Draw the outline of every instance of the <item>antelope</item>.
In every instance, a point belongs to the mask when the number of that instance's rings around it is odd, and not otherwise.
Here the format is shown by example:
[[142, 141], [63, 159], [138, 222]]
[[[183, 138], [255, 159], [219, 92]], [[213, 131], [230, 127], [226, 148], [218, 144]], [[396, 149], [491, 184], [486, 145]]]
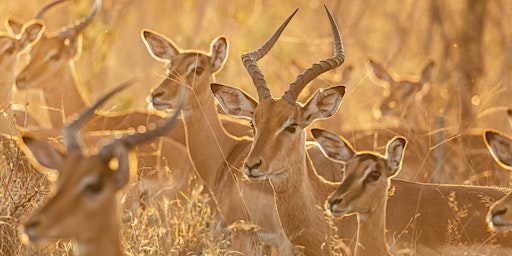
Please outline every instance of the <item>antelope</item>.
[[12, 91], [14, 82], [16, 66], [18, 59], [18, 53], [30, 46], [39, 39], [44, 29], [44, 24], [39, 21], [31, 21], [22, 26], [17, 27], [13, 19], [7, 19], [6, 22], [7, 27], [10, 31], [10, 33], [0, 33], [0, 71], [2, 75], [0, 79], [0, 108], [1, 112], [7, 114], [1, 119], [5, 119], [0, 122], [0, 134], [14, 136], [17, 134], [17, 130], [12, 119], [15, 112], [11, 109], [12, 101]]
[[423, 69], [419, 79], [405, 76], [398, 76], [392, 71], [385, 68], [380, 64], [372, 59], [370, 59], [369, 63], [373, 71], [375, 82], [381, 84], [380, 81], [387, 83], [385, 96], [381, 103], [374, 107], [373, 113], [378, 120], [382, 117], [398, 117], [402, 118], [406, 113], [406, 110], [414, 106], [413, 102], [415, 99], [415, 95], [424, 88], [425, 84], [428, 83], [431, 77], [434, 66], [434, 61], [429, 61]]
[[[344, 60], [343, 45], [335, 22], [326, 7], [334, 37], [335, 52], [333, 57], [318, 62], [299, 75], [280, 99], [273, 99], [263, 75], [256, 62], [269, 51], [292, 16], [292, 14], [260, 49], [243, 55], [242, 60], [253, 81], [258, 93], [258, 102], [239, 89], [230, 86], [213, 83], [212, 90], [222, 107], [233, 116], [250, 119], [254, 129], [254, 140], [244, 164], [243, 172], [248, 179], [254, 182], [269, 181], [274, 191], [274, 199], [282, 226], [292, 244], [304, 246], [305, 255], [331, 255], [332, 238], [337, 236], [350, 242], [356, 228], [356, 221], [353, 217], [334, 221], [337, 233], [327, 221], [323, 206], [328, 196], [338, 188], [340, 183], [328, 182], [317, 174], [305, 150], [305, 130], [313, 121], [331, 117], [340, 106], [345, 89], [342, 85], [319, 90], [304, 104], [297, 103], [297, 97], [301, 90], [314, 78], [326, 71], [340, 66]], [[510, 252], [511, 237], [505, 235], [489, 233], [484, 218], [488, 208], [484, 201], [492, 201], [503, 196], [505, 192], [499, 189], [489, 187], [424, 184], [392, 179], [391, 187], [392, 191], [387, 211], [388, 240], [398, 247], [411, 250], [416, 253], [438, 253], [451, 249], [456, 245], [475, 244], [487, 248], [492, 246], [491, 241], [501, 244], [505, 252]], [[444, 234], [455, 235], [448, 232], [461, 232], [460, 236], [446, 242]]]
[[186, 141], [189, 154], [197, 172], [210, 190], [217, 202], [217, 206], [227, 225], [243, 220], [261, 227], [258, 231], [259, 236], [264, 243], [277, 247], [281, 255], [289, 255], [293, 250], [280, 226], [272, 196], [272, 190], [268, 183], [247, 183], [240, 172], [238, 171], [252, 141], [249, 137], [235, 137], [226, 131], [217, 113], [214, 99], [209, 87], [214, 78], [213, 75], [221, 69], [226, 59], [228, 52], [228, 42], [226, 37], [220, 36], [212, 41], [209, 53], [201, 51], [189, 50], [182, 50], [166, 37], [148, 29], [144, 29], [141, 33], [142, 38], [150, 54], [157, 60], [168, 63], [168, 69], [167, 76], [161, 84], [153, 90], [150, 97], [151, 105], [158, 110], [165, 110], [175, 107], [176, 92], [185, 88], [187, 92], [182, 114], [186, 129]]
[[358, 222], [357, 241], [354, 255], [391, 255], [386, 240], [386, 215], [388, 191], [392, 179], [400, 170], [406, 144], [406, 138], [399, 136], [394, 137], [387, 144], [385, 156], [371, 152], [356, 152], [348, 142], [332, 133], [319, 129], [312, 129], [311, 132], [328, 156], [332, 156], [334, 161], [340, 161], [345, 163], [343, 170], [345, 177], [338, 188], [328, 198], [326, 208], [328, 213], [336, 217], [342, 217], [349, 214], [356, 213]]
[[[318, 91], [305, 105], [295, 103], [298, 95], [304, 86], [314, 78], [322, 73], [340, 66], [344, 60], [344, 54], [342, 42], [336, 24], [326, 6], [325, 8], [329, 18], [334, 36], [335, 55], [331, 58], [323, 60], [304, 71], [290, 87], [281, 99], [273, 99], [263, 75], [255, 62], [261, 58], [269, 51], [297, 10], [290, 15], [263, 46], [257, 50], [242, 55], [242, 60], [252, 79], [258, 92], [259, 100], [257, 101], [240, 90], [229, 86], [213, 83], [211, 87], [216, 98], [225, 111], [233, 116], [250, 119], [254, 130], [254, 140], [243, 167], [244, 175], [253, 182], [261, 182], [268, 178], [274, 191], [275, 202], [281, 223], [287, 236], [294, 245], [304, 246], [304, 254], [309, 255], [331, 255], [330, 237], [333, 233], [320, 208], [306, 206], [318, 204], [314, 202], [325, 200], [330, 192], [334, 190], [336, 185], [326, 181], [315, 173], [306, 151], [305, 145], [306, 141], [304, 129], [314, 120], [328, 117], [335, 113], [340, 104], [345, 89], [342, 85]], [[294, 209], [286, 209], [292, 205]]]
[[[484, 133], [484, 140], [492, 156], [498, 164], [508, 170], [512, 170], [512, 138], [494, 130], [486, 130]], [[498, 231], [505, 231], [512, 230], [512, 215], [511, 209], [512, 197], [509, 193], [492, 206], [488, 213], [487, 220], [491, 229]]]
[[40, 165], [44, 167], [57, 170], [59, 174], [55, 194], [47, 203], [25, 222], [25, 232], [31, 241], [36, 243], [55, 238], [73, 238], [76, 242], [76, 247], [79, 255], [123, 255], [119, 239], [120, 228], [117, 212], [116, 194], [130, 181], [130, 152], [135, 145], [140, 145], [164, 134], [176, 124], [180, 105], [173, 116], [168, 119], [165, 124], [155, 129], [149, 129], [145, 132], [128, 134], [109, 143], [98, 149], [96, 154], [88, 154], [85, 150], [78, 132], [81, 127], [93, 114], [95, 109], [113, 95], [125, 88], [128, 84], [124, 84], [111, 91], [82, 113], [76, 121], [67, 125], [63, 131], [64, 140], [66, 151], [30, 136], [23, 136], [22, 141]]

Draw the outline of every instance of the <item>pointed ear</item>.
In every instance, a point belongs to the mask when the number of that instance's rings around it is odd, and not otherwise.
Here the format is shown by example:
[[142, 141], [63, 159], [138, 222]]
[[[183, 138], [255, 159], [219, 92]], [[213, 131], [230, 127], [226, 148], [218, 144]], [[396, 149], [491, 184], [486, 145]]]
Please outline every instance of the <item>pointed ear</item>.
[[308, 101], [302, 109], [303, 120], [302, 127], [306, 127], [314, 121], [318, 119], [324, 119], [330, 117], [336, 113], [340, 105], [345, 92], [345, 86], [336, 86], [325, 89], [321, 89], [316, 92]]
[[31, 137], [25, 136], [21, 138], [23, 143], [29, 149], [36, 160], [43, 166], [52, 169], [59, 170], [57, 169], [62, 165], [66, 154], [56, 148], [45, 142]]
[[485, 130], [484, 133], [484, 140], [486, 145], [492, 156], [499, 165], [508, 170], [512, 170], [512, 139], [497, 131], [491, 130]]
[[430, 61], [425, 67], [422, 72], [421, 75], [420, 84], [424, 84], [428, 82], [431, 78], [432, 72], [433, 74], [433, 69], [435, 65], [436, 64], [432, 61]]
[[388, 142], [386, 154], [387, 160], [387, 164], [388, 168], [387, 173], [388, 177], [392, 177], [394, 176], [400, 171], [405, 150], [406, 145], [406, 141], [405, 137], [397, 136]]
[[353, 158], [356, 153], [348, 141], [341, 137], [335, 134], [322, 129], [315, 129], [310, 130], [313, 136], [320, 146], [324, 155], [331, 159], [344, 163]]
[[23, 28], [23, 24], [25, 23], [20, 20], [13, 17], [7, 17], [5, 21], [5, 25], [9, 33], [16, 35], [20, 34]]
[[369, 63], [372, 68], [373, 72], [378, 79], [386, 81], [389, 83], [393, 83], [394, 81], [394, 79], [392, 77], [384, 67], [380, 64], [371, 59], [370, 58]]
[[228, 42], [226, 37], [224, 36], [218, 36], [212, 43], [210, 49], [211, 60], [212, 72], [215, 73], [221, 69], [225, 62], [227, 58], [228, 54]]
[[254, 111], [258, 105], [258, 102], [251, 97], [246, 94], [242, 91], [236, 88], [228, 86], [215, 83], [211, 83], [211, 89], [215, 97], [225, 112], [235, 117], [252, 119]]
[[156, 59], [160, 61], [168, 61], [180, 53], [180, 49], [170, 40], [166, 38], [166, 37], [148, 29], [143, 29], [141, 33], [142, 39], [151, 55]]
[[43, 33], [43, 32], [45, 28], [44, 24], [40, 21], [34, 21], [27, 23], [27, 24], [22, 30], [21, 35], [20, 42], [22, 49], [38, 41]]

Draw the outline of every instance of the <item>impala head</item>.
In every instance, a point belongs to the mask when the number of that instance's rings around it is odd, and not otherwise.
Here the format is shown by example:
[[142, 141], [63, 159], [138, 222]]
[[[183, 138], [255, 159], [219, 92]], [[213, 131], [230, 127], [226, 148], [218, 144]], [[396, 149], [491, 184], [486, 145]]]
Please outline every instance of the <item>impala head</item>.
[[260, 181], [267, 178], [278, 179], [283, 175], [288, 175], [285, 171], [290, 169], [290, 164], [305, 158], [305, 143], [306, 137], [305, 128], [315, 120], [329, 117], [335, 114], [341, 103], [345, 90], [343, 86], [334, 87], [319, 91], [315, 94], [303, 105], [297, 102], [298, 95], [308, 83], [322, 73], [340, 66], [344, 60], [344, 53], [341, 38], [336, 24], [329, 11], [326, 7], [334, 37], [335, 52], [333, 57], [321, 61], [313, 65], [298, 76], [281, 98], [273, 99], [263, 75], [255, 62], [261, 58], [270, 50], [296, 11], [287, 19], [260, 49], [242, 55], [242, 60], [253, 80], [258, 92], [259, 100], [257, 101], [236, 88], [212, 83], [212, 90], [217, 99], [226, 112], [234, 116], [250, 119], [254, 130], [254, 141], [250, 152], [244, 164], [244, 175], [252, 181]]
[[4, 77], [0, 79], [10, 82], [5, 84], [11, 89], [12, 83], [14, 80], [15, 71], [19, 52], [29, 47], [39, 39], [44, 29], [44, 25], [42, 22], [34, 20], [23, 25], [18, 21], [12, 18], [8, 18], [6, 21], [6, 26], [10, 33], [0, 33], [0, 72]]
[[434, 65], [434, 61], [430, 61], [424, 68], [419, 79], [417, 78], [409, 78], [407, 77], [397, 78], [398, 76], [392, 72], [387, 70], [380, 64], [370, 59], [369, 63], [377, 80], [387, 83], [386, 91], [384, 98], [381, 103], [374, 107], [374, 115], [377, 119], [386, 116], [400, 116], [410, 105], [409, 103], [414, 100], [416, 93], [423, 89], [424, 86], [430, 79]]
[[77, 135], [80, 128], [93, 114], [95, 110], [111, 96], [125, 88], [126, 84], [117, 88], [103, 97], [90, 108], [85, 111], [78, 119], [64, 128], [63, 136], [66, 149], [55, 148], [46, 142], [26, 136], [22, 138], [24, 143], [41, 166], [57, 170], [59, 174], [56, 186], [56, 193], [46, 204], [25, 223], [25, 231], [31, 241], [38, 242], [55, 238], [73, 238], [80, 242], [91, 240], [101, 232], [105, 232], [109, 226], [115, 225], [116, 207], [116, 192], [129, 182], [129, 150], [135, 146], [149, 141], [157, 137], [161, 136], [175, 125], [178, 115], [178, 111], [162, 126], [148, 129], [144, 132], [135, 132], [116, 139], [99, 149], [96, 154], [87, 154], [83, 148], [81, 138]]
[[[512, 138], [494, 130], [488, 130], [484, 132], [484, 141], [492, 156], [499, 165], [508, 170], [512, 170]], [[492, 206], [489, 211], [488, 216], [488, 223], [491, 228], [497, 231], [503, 231], [512, 230], [512, 196], [507, 195]]]
[[157, 60], [167, 63], [167, 74], [162, 83], [151, 92], [150, 101], [154, 108], [162, 110], [175, 107], [177, 100], [177, 93], [183, 85], [191, 90], [187, 93], [186, 108], [193, 108], [197, 96], [200, 100], [205, 97], [211, 97], [211, 93], [209, 89], [210, 83], [213, 82], [213, 75], [221, 69], [225, 62], [228, 54], [228, 42], [226, 37], [222, 36], [217, 37], [211, 44], [209, 53], [200, 51], [182, 50], [176, 46], [174, 42], [159, 34], [148, 29], [144, 29], [141, 34], [144, 42], [151, 55]]
[[395, 176], [401, 168], [401, 164], [406, 144], [406, 139], [398, 136], [390, 140], [387, 145], [386, 155], [382, 155], [372, 152], [355, 152], [348, 142], [336, 135], [327, 131], [319, 129], [312, 129], [312, 133], [314, 137], [320, 145], [324, 153], [330, 158], [336, 161], [345, 163], [343, 169], [345, 177], [338, 188], [328, 199], [326, 206], [327, 211], [334, 216], [343, 216], [346, 214], [355, 213], [366, 214], [374, 212], [377, 207], [382, 205], [386, 200], [388, 187], [390, 182], [389, 179]]
[[[74, 60], [79, 55], [81, 48], [81, 33], [92, 21], [97, 14], [101, 6], [101, 0], [96, 0], [89, 15], [84, 19], [77, 23], [64, 28], [55, 35], [43, 35], [39, 41], [32, 48], [30, 52], [30, 61], [26, 67], [21, 71], [16, 80], [16, 84], [18, 88], [23, 90], [31, 88], [38, 88], [49, 92], [57, 86], [53, 82], [56, 76], [60, 76], [64, 70], [70, 70], [70, 62]], [[49, 4], [41, 9], [35, 16], [39, 19], [45, 11], [50, 7], [54, 6], [64, 0], [60, 0]]]

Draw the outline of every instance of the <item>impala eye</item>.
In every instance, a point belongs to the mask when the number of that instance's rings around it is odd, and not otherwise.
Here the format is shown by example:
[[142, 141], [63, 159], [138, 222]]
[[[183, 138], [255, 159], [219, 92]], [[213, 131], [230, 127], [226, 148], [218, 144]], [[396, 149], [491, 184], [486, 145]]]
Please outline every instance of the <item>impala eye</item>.
[[101, 192], [104, 186], [103, 179], [99, 179], [95, 181], [88, 184], [87, 185], [84, 190], [86, 194], [93, 195], [95, 195]]
[[196, 67], [195, 71], [195, 75], [198, 76], [202, 75], [203, 71], [204, 73], [204, 68], [200, 67]]
[[286, 131], [292, 134], [295, 133], [297, 128], [298, 124], [293, 124], [289, 125], [289, 126], [285, 128], [285, 132]]
[[54, 53], [56, 54], [52, 54], [49, 58], [50, 61], [58, 61], [60, 58], [60, 54], [58, 53]]
[[380, 178], [381, 174], [381, 173], [377, 171], [373, 171], [369, 173], [365, 180], [365, 182], [374, 182], [378, 180]]
[[4, 52], [4, 54], [12, 55], [10, 54], [14, 53], [14, 47], [10, 46], [12, 47], [7, 48]]

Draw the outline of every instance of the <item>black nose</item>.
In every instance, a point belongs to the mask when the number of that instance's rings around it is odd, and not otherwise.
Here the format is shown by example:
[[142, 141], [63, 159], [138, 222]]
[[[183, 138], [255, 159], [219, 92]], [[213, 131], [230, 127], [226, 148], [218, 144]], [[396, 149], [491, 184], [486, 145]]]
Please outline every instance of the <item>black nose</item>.
[[250, 166], [247, 162], [244, 164], [246, 169], [250, 170], [248, 171], [252, 171], [252, 170], [256, 169], [261, 166], [262, 161], [260, 159], [259, 161], [251, 165]]
[[338, 199], [333, 199], [329, 200], [329, 204], [331, 207], [338, 204], [342, 202], [342, 198], [336, 198]]
[[151, 95], [152, 98], [154, 98], [162, 96], [164, 93], [163, 91], [154, 91]]

